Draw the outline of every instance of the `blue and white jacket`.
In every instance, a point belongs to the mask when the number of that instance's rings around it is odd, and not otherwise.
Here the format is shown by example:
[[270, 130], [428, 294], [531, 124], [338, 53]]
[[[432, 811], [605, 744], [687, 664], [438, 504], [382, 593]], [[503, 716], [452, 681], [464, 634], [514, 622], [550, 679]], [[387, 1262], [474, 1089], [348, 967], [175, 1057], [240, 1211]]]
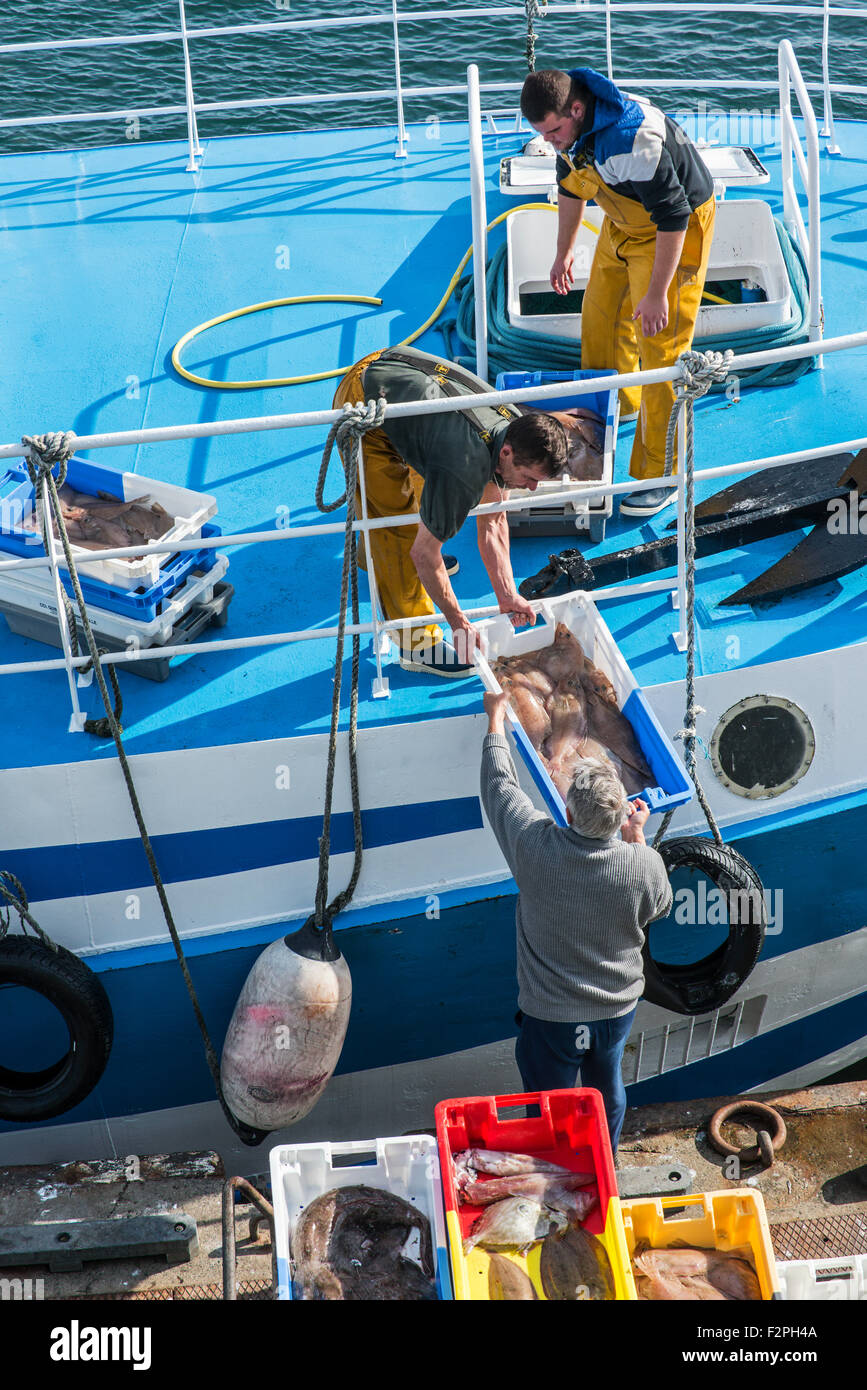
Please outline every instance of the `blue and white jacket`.
[[557, 179], [562, 196], [581, 197], [569, 188], [569, 175], [591, 166], [614, 195], [640, 202], [659, 231], [680, 231], [686, 229], [691, 213], [713, 195], [713, 179], [691, 140], [677, 123], [643, 98], [623, 93], [615, 84], [591, 68], [570, 69], [570, 76], [588, 89], [591, 94], [582, 131], [567, 155], [557, 155]]

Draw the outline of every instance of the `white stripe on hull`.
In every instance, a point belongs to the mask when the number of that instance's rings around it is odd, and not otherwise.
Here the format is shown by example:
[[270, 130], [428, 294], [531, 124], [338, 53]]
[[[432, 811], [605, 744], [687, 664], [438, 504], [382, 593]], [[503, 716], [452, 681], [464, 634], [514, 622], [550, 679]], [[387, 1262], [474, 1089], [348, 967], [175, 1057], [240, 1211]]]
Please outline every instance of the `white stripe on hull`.
[[[151, 836], [319, 816], [322, 809], [326, 737], [314, 736], [138, 756], [131, 760]], [[784, 796], [762, 802], [739, 798], [715, 781], [709, 761], [700, 763], [709, 799], [722, 825], [752, 821], [759, 830], [763, 818], [864, 788], [867, 765], [863, 727], [863, 677], [867, 668], [867, 644], [699, 679], [698, 696], [708, 712], [699, 717], [699, 731], [707, 744], [720, 713], [745, 695], [767, 693], [791, 698], [808, 713], [816, 734], [816, 755], [805, 777]], [[358, 743], [363, 804], [371, 809], [478, 796], [478, 761], [486, 720], [481, 714], [365, 729]], [[111, 760], [0, 772], [0, 798], [16, 812], [7, 819], [7, 849], [132, 838], [137, 834], [118, 763]], [[353, 906], [422, 898], [438, 891], [483, 885], [508, 878], [508, 870], [490, 832], [468, 831], [368, 850]], [[170, 897], [189, 934], [303, 917], [312, 906], [316, 865], [310, 861], [170, 885]], [[42, 903], [32, 894], [38, 919], [67, 946], [78, 951], [104, 950], [166, 939], [150, 889], [131, 889], [141, 900], [138, 920], [124, 891]], [[646, 691], [663, 727], [672, 733], [683, 723], [683, 686], [678, 682]], [[351, 809], [345, 743], [342, 739], [335, 786], [335, 813]], [[703, 828], [702, 814], [693, 803], [676, 814], [674, 828], [680, 831]], [[345, 882], [351, 855], [332, 860], [332, 884]], [[522, 785], [542, 805], [528, 775], [519, 763]], [[289, 789], [279, 786], [289, 768]]]

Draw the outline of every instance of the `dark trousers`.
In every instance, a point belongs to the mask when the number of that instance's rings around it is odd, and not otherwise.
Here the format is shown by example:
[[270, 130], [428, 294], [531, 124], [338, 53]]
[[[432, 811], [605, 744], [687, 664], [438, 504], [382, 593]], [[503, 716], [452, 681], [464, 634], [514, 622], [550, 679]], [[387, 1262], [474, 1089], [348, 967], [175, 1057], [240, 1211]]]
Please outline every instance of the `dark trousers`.
[[605, 1108], [612, 1150], [616, 1154], [626, 1109], [626, 1095], [621, 1074], [621, 1058], [635, 1015], [634, 1009], [623, 1016], [584, 1024], [542, 1021], [518, 1012], [516, 1019], [520, 1026], [515, 1052], [525, 1091], [538, 1091], [577, 1087], [579, 1070], [582, 1086], [600, 1090]]

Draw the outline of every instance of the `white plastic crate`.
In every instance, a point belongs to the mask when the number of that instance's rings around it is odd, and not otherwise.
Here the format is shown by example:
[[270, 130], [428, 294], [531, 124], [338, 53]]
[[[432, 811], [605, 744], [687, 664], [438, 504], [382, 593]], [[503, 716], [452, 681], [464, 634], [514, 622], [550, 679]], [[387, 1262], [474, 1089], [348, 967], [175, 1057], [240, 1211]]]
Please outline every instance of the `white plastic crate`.
[[777, 1269], [783, 1301], [867, 1301], [867, 1253], [837, 1258], [806, 1261], [777, 1262]]
[[[330, 1189], [361, 1184], [391, 1192], [419, 1209], [430, 1223], [438, 1298], [447, 1301], [452, 1299], [438, 1152], [435, 1137], [425, 1135], [369, 1140], [277, 1146], [270, 1151], [270, 1169], [274, 1215], [279, 1300], [292, 1300], [291, 1238], [300, 1215], [309, 1202]], [[408, 1258], [418, 1258], [419, 1237], [416, 1231], [404, 1251]], [[335, 1165], [335, 1159], [355, 1159], [349, 1165]]]
[[[173, 523], [159, 541], [189, 540], [199, 537], [203, 526], [217, 511], [216, 497], [136, 474], [117, 470], [74, 456], [68, 462], [67, 481], [74, 490], [96, 496], [103, 491], [127, 501], [144, 496], [161, 505], [173, 519]], [[16, 519], [12, 525], [0, 524], [0, 549], [27, 556], [44, 553], [41, 536], [25, 529], [21, 522], [32, 504], [33, 490], [24, 467], [15, 465], [0, 480], [0, 495], [5, 515]], [[116, 587], [130, 589], [153, 585], [158, 581], [160, 567], [169, 558], [169, 554], [150, 554], [141, 558], [99, 560], [94, 552], [73, 542], [71, 548], [78, 572]], [[65, 568], [58, 540], [59, 561]], [[34, 511], [28, 522], [36, 522]]]
[[[176, 623], [195, 603], [210, 602], [215, 586], [224, 579], [229, 563], [227, 556], [220, 555], [211, 569], [203, 574], [193, 572], [189, 577], [162, 606], [164, 611], [149, 621], [142, 621], [86, 603], [92, 627], [96, 632], [125, 641], [134, 636], [142, 646], [167, 642]], [[4, 599], [18, 606], [56, 617], [57, 605], [50, 569], [45, 567], [18, 571], [0, 571], [0, 607]], [[71, 599], [73, 610], [77, 615], [77, 604]]]
[[[656, 782], [639, 793], [653, 814], [686, 803], [692, 798], [692, 786], [668, 736], [664, 732], [591, 598], [583, 590], [533, 604], [540, 618], [534, 627], [514, 628], [506, 615], [478, 621], [476, 625], [482, 640], [481, 651], [475, 652], [475, 660], [485, 689], [496, 693], [502, 690], [490, 665], [500, 656], [511, 658], [552, 644], [557, 624], [562, 621], [581, 645], [585, 655], [612, 681], [620, 711], [631, 725]], [[557, 825], [567, 825], [565, 804], [516, 715], [510, 715], [509, 725], [517, 748]]]
[[[739, 332], [770, 324], [784, 324], [792, 318], [790, 285], [770, 206], [760, 199], [740, 199], [718, 203], [707, 276], [708, 287], [715, 281], [751, 280], [765, 292], [765, 300], [724, 305], [706, 304], [699, 310], [694, 338]], [[522, 314], [520, 294], [551, 293], [549, 273], [556, 255], [557, 218], [543, 210], [517, 211], [507, 223], [508, 317], [513, 326], [578, 342], [581, 336], [581, 314]], [[578, 233], [573, 289], [585, 290], [588, 282], [597, 238], [583, 223]], [[598, 207], [589, 206], [586, 220], [600, 226], [603, 217]]]

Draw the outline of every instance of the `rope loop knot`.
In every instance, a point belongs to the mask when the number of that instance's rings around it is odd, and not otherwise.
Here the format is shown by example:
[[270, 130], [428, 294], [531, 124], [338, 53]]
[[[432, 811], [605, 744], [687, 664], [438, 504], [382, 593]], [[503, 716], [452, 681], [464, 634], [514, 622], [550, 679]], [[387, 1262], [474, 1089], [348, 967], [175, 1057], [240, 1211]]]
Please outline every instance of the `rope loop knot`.
[[723, 382], [727, 379], [734, 354], [732, 350], [728, 349], [723, 352], [714, 351], [700, 352], [691, 349], [680, 354], [676, 362], [681, 371], [681, 378], [674, 383], [676, 396], [680, 400], [696, 400], [706, 394], [714, 384]]
[[[385, 417], [386, 401], [383, 395], [375, 401], [352, 403], [344, 403], [342, 417], [332, 425], [326, 443], [316, 487], [315, 497], [317, 508], [324, 513], [335, 511], [345, 503], [350, 493], [354, 494], [357, 475], [357, 451], [359, 441], [371, 430], [381, 427]], [[333, 447], [336, 442], [343, 465], [346, 488], [340, 497], [329, 503], [324, 502], [324, 488]]]
[[52, 432], [35, 436], [22, 436], [22, 442], [28, 450], [25, 460], [31, 482], [35, 490], [42, 478], [52, 473], [56, 464], [57, 470], [56, 483], [58, 487], [62, 486], [66, 477], [68, 461], [75, 451], [76, 437], [73, 432]]

